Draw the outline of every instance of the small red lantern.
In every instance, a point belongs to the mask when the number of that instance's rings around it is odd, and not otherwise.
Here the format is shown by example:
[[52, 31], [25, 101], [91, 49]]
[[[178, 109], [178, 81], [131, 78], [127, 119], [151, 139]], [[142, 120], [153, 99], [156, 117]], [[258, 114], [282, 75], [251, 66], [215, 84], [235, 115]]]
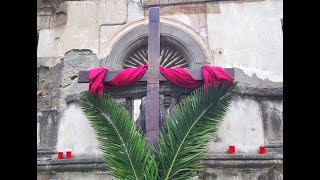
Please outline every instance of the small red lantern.
[[57, 160], [58, 159], [63, 159], [63, 152], [58, 152]]
[[71, 159], [71, 151], [66, 151], [66, 159]]
[[260, 150], [260, 154], [266, 154], [266, 148], [264, 146], [260, 146], [259, 148]]
[[235, 154], [235, 146], [229, 146], [229, 154]]

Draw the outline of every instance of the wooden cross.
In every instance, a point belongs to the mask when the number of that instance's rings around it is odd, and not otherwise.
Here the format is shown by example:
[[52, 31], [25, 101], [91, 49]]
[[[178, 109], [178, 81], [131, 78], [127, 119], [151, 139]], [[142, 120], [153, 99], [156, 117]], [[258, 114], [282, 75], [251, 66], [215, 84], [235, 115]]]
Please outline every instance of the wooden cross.
[[[159, 72], [160, 44], [160, 7], [153, 7], [149, 9], [149, 24], [148, 47], [148, 69], [144, 76], [138, 81], [146, 82], [147, 88], [146, 111], [145, 109], [146, 138], [148, 145], [154, 144], [157, 140], [159, 136], [159, 82], [162, 81], [162, 82], [169, 81]], [[201, 69], [186, 69], [196, 80], [203, 81]], [[78, 78], [78, 83], [89, 83], [89, 79], [88, 77], [89, 71], [80, 71]], [[103, 80], [105, 82], [109, 81], [114, 78], [114, 77], [123, 70], [119, 70], [117, 71], [108, 71], [105, 76]], [[225, 70], [229, 73], [232, 78], [234, 77], [234, 72], [232, 68], [226, 68]], [[119, 92], [120, 90], [126, 88], [119, 88]]]

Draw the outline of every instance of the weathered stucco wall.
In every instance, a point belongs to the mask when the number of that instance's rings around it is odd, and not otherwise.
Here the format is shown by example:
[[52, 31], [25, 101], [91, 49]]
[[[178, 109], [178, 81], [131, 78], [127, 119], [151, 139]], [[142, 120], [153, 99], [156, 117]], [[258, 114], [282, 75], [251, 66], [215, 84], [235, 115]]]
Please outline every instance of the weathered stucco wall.
[[108, 43], [113, 36], [127, 24], [143, 18], [143, 11], [139, 0], [125, 0], [107, 1], [97, 0], [95, 1], [90, 0], [86, 1], [66, 1], [60, 4], [55, 12], [51, 12], [44, 8], [37, 14], [39, 38], [37, 55], [38, 59], [38, 65], [52, 67], [58, 63], [63, 56], [65, 52], [75, 49], [89, 49], [100, 57], [100, 48], [104, 43]]
[[249, 153], [250, 154], [258, 154], [259, 146], [264, 145], [264, 141], [262, 119], [259, 103], [253, 99], [247, 98], [235, 97], [232, 102], [229, 110], [224, 119], [221, 123], [218, 132], [214, 136], [212, 142], [210, 142], [208, 149], [208, 153], [228, 153], [229, 144], [236, 146], [236, 152], [239, 154]]
[[[66, 1], [61, 4], [56, 12], [51, 17], [46, 19], [50, 25], [46, 28], [39, 30], [39, 38], [37, 56], [42, 57], [43, 61], [51, 61], [49, 57], [63, 57], [64, 53], [73, 49], [90, 49], [96, 54], [98, 50], [99, 38], [99, 27], [103, 24], [124, 24], [127, 20], [127, 4], [126, 0], [106, 1], [99, 0], [97, 1]], [[61, 21], [60, 19], [54, 18], [59, 15], [59, 11], [64, 17], [65, 24], [60, 24], [57, 28], [52, 20]], [[114, 16], [116, 10], [117, 14]]]
[[[282, 155], [282, 146], [283, 142], [282, 95], [282, 83], [274, 83], [283, 81], [282, 29], [281, 25], [283, 0], [260, 0], [258, 1], [245, 1], [165, 6], [161, 8], [161, 18], [180, 23], [179, 28], [189, 34], [196, 41], [207, 46], [206, 56], [210, 56], [213, 65], [219, 65], [225, 67], [235, 67], [236, 80], [240, 82], [229, 111], [222, 122], [218, 131], [213, 137], [207, 148], [207, 153], [212, 156], [202, 179], [282, 179]], [[128, 32], [128, 25], [137, 23], [148, 15], [148, 11], [143, 9], [140, 0], [88, 0], [86, 1], [63, 1], [54, 4], [54, 9], [51, 4], [40, 2], [37, 15], [39, 37], [38, 48], [38, 120], [37, 125], [38, 167], [39, 173], [37, 179], [112, 179], [106, 175], [94, 131], [75, 100], [88, 88], [88, 84], [80, 84], [76, 82], [79, 70], [87, 70], [99, 66], [120, 36]], [[72, 150], [73, 159], [69, 161], [56, 161], [56, 151], [65, 151], [69, 148]], [[159, 3], [183, 2], [179, 0], [174, 1], [151, 0], [143, 1], [144, 5]], [[258, 149], [260, 145], [267, 145], [268, 156], [258, 156]], [[235, 145], [237, 154], [233, 156], [227, 154], [229, 145]], [[80, 171], [89, 171], [86, 173], [77, 173]], [[47, 172], [53, 173], [48, 176]]]
[[72, 150], [72, 154], [74, 158], [81, 157], [95, 157], [101, 155], [101, 153], [98, 149], [98, 144], [95, 133], [88, 120], [81, 109], [77, 104], [71, 104], [63, 113], [58, 131], [57, 151], [65, 152], [69, 149]]
[[[229, 3], [229, 2], [184, 5], [176, 6], [166, 6], [161, 9], [161, 16], [182, 22], [195, 30], [204, 40], [208, 41], [213, 58], [213, 64], [225, 67], [237, 67], [243, 69], [245, 73], [251, 76], [254, 72], [260, 78], [281, 82], [283, 78], [282, 61], [283, 55], [282, 51], [283, 47], [282, 39], [283, 39], [281, 20], [283, 17], [282, 8], [283, 4], [281, 0], [265, 0], [265, 1]], [[42, 14], [38, 16], [38, 24], [50, 24], [45, 28], [39, 29], [38, 59], [38, 64], [45, 65], [52, 67], [63, 57], [64, 53], [72, 49], [88, 49], [97, 54], [99, 58], [104, 57], [108, 54], [106, 53], [101, 54], [100, 51], [109, 52], [110, 49], [100, 49], [100, 47], [108, 47], [107, 45], [114, 35], [125, 26], [148, 15], [147, 10], [143, 11], [139, 1], [138, 0], [128, 1], [128, 6], [124, 0], [118, 1], [67, 1], [61, 4], [56, 12], [51, 16]], [[117, 9], [117, 16], [114, 15], [114, 9]], [[44, 19], [42, 17], [52, 17]]]
[[[281, 82], [283, 81], [283, 39], [281, 19], [283, 18], [283, 0], [265, 0], [265, 1], [234, 3], [219, 3], [219, 5], [207, 4], [208, 39], [210, 47], [215, 55], [214, 56], [214, 64], [226, 67], [237, 67], [241, 69], [250, 76], [254, 73], [261, 79], [265, 79], [267, 78], [272, 81]], [[218, 54], [220, 50], [222, 54]]]

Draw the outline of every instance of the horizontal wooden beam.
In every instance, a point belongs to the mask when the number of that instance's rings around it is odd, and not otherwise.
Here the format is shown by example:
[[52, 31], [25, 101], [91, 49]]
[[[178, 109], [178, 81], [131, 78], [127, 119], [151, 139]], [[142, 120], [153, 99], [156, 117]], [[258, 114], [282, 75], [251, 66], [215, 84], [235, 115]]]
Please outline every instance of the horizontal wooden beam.
[[[202, 72], [201, 69], [186, 69], [196, 80], [201, 81], [203, 80]], [[89, 79], [88, 77], [89, 71], [79, 71], [78, 78], [78, 83], [89, 83]], [[119, 74], [122, 70], [119, 70], [115, 71], [109, 71], [107, 72], [105, 77], [104, 78], [104, 82], [110, 81], [111, 80]], [[139, 81], [147, 81], [147, 80], [150, 75], [151, 74], [147, 71], [142, 77]], [[225, 68], [225, 69], [234, 80], [234, 72], [233, 68]], [[168, 80], [160, 73], [158, 76], [158, 80], [163, 82]]]

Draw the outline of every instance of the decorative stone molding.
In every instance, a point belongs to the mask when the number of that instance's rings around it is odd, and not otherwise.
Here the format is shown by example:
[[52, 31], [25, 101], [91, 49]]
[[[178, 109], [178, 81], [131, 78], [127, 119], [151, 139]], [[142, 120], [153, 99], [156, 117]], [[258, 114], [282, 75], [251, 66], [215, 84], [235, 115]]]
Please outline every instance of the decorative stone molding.
[[[178, 21], [170, 19], [164, 18], [160, 18], [161, 26], [161, 44], [164, 44], [173, 46], [180, 51], [187, 60], [191, 65], [191, 69], [193, 64], [198, 64], [205, 65], [210, 64], [213, 60], [208, 45], [202, 37], [194, 30], [190, 27]], [[101, 47], [102, 54], [100, 54], [101, 60], [100, 65], [107, 67], [110, 69], [122, 69], [123, 63], [126, 59], [133, 51], [142, 46], [147, 44], [148, 24], [148, 18], [143, 19], [132, 23], [125, 27], [114, 36], [105, 47]], [[106, 51], [110, 49], [110, 52]]]

